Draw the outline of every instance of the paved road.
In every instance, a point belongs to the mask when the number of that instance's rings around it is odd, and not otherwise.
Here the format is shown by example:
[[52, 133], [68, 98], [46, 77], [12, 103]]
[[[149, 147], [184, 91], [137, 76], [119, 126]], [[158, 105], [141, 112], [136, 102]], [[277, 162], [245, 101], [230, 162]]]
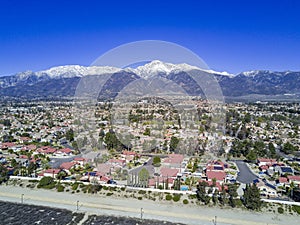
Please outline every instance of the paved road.
[[132, 174], [138, 174], [139, 172], [142, 168], [146, 168], [148, 171], [150, 176], [153, 176], [155, 172], [154, 166], [152, 165], [153, 161], [153, 157], [151, 157], [147, 162], [147, 164], [146, 165], [142, 165], [136, 168], [130, 170], [129, 173]]
[[247, 164], [243, 161], [235, 161], [236, 164], [239, 170], [239, 174], [237, 178], [237, 182], [238, 181], [241, 183], [247, 184], [252, 183], [254, 179], [259, 178], [254, 174], [253, 174], [251, 170], [249, 168]]

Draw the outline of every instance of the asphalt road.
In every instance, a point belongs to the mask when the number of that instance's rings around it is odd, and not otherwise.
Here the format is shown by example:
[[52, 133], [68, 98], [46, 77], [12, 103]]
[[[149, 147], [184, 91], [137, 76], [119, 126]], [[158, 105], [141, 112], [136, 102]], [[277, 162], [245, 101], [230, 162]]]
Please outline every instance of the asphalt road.
[[244, 161], [235, 161], [236, 164], [239, 170], [239, 174], [237, 178], [237, 182], [238, 181], [241, 183], [248, 184], [254, 182], [252, 181], [258, 177], [254, 174], [252, 172]]
[[154, 168], [153, 164], [152, 166], [153, 161], [153, 157], [151, 157], [147, 162], [147, 164], [146, 165], [142, 165], [133, 169], [132, 169], [128, 172], [131, 174], [138, 174], [139, 172], [142, 168], [146, 168], [148, 171], [150, 176], [153, 176], [155, 171]]

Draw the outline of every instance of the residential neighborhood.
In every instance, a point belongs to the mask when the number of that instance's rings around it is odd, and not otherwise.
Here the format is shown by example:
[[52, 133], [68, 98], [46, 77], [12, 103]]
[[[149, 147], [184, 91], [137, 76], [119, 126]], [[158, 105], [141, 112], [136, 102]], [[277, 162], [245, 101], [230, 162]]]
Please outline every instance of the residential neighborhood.
[[[262, 199], [271, 199], [295, 201], [299, 201], [300, 169], [299, 150], [299, 105], [295, 104], [264, 103], [248, 104], [226, 104], [226, 132], [220, 133], [217, 128], [209, 119], [211, 115], [207, 102], [197, 100], [196, 104], [199, 109], [200, 121], [193, 126], [179, 118], [174, 110], [164, 103], [160, 103], [153, 107], [153, 101], [143, 101], [136, 106], [129, 113], [129, 122], [126, 126], [120, 125], [121, 129], [130, 131], [131, 139], [127, 144], [121, 140], [117, 134], [118, 126], [114, 131], [108, 117], [111, 105], [106, 103], [99, 103], [97, 118], [99, 126], [94, 134], [82, 128], [80, 133], [75, 132], [76, 126], [85, 127], [79, 120], [74, 124], [71, 102], [44, 102], [20, 103], [13, 105], [2, 105], [0, 116], [0, 161], [3, 168], [13, 177], [39, 179], [49, 177], [62, 182], [86, 182], [96, 185], [114, 184], [140, 188], [148, 188], [162, 190], [171, 190], [198, 192], [201, 185], [205, 185], [205, 193], [213, 199], [215, 193], [229, 192], [232, 188], [237, 192], [239, 198], [243, 198], [245, 185], [256, 184]], [[163, 118], [167, 122], [158, 129], [157, 120]], [[199, 130], [196, 136], [190, 136], [195, 130]], [[219, 140], [222, 145], [216, 149]]]

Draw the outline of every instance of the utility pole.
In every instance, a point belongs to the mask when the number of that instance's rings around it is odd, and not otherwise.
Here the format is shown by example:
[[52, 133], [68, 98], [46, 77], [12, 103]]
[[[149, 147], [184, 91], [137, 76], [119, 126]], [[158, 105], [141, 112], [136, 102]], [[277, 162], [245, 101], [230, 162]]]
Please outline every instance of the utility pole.
[[213, 221], [213, 225], [217, 225], [217, 216], [215, 216], [215, 219], [213, 219], [212, 223]]
[[21, 204], [23, 204], [24, 200], [24, 194], [21, 194]]
[[141, 220], [143, 219], [143, 215], [144, 211], [143, 213], [143, 208], [141, 208]]

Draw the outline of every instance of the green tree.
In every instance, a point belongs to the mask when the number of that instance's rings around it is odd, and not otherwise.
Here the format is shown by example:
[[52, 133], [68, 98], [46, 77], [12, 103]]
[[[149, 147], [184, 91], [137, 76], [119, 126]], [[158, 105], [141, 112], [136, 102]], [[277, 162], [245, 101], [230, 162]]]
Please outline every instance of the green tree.
[[170, 149], [171, 151], [175, 151], [179, 142], [179, 139], [176, 137], [172, 136], [170, 142]]
[[114, 149], [120, 151], [123, 149], [123, 145], [122, 144], [119, 140], [116, 135], [113, 131], [111, 131], [106, 133], [105, 138], [104, 140], [107, 146], [108, 150], [110, 150]]
[[228, 187], [229, 201], [229, 205], [232, 207], [236, 207], [236, 203], [235, 199], [238, 195], [237, 190], [237, 186], [233, 184], [229, 184]]
[[69, 129], [68, 131], [67, 129], [66, 135], [66, 139], [71, 142], [72, 141], [74, 141], [74, 133], [73, 129]]
[[142, 187], [148, 187], [149, 173], [147, 169], [146, 168], [142, 168], [139, 172], [138, 174], [139, 178], [139, 183], [140, 183]]
[[247, 156], [246, 155], [247, 160], [251, 161], [255, 161], [257, 158], [257, 156], [254, 150], [251, 150]]
[[7, 181], [9, 179], [8, 172], [7, 168], [5, 167], [1, 164], [0, 165], [0, 184]]
[[247, 183], [245, 190], [244, 188], [243, 202], [246, 208], [253, 210], [258, 210], [260, 209], [262, 204], [260, 196], [260, 192], [256, 185], [254, 184], [248, 185]]
[[204, 181], [201, 182], [200, 181], [197, 187], [197, 192], [196, 190], [198, 200], [199, 200], [207, 205], [210, 201], [210, 197], [206, 194], [206, 187], [209, 185]]
[[155, 156], [153, 159], [153, 165], [157, 167], [158, 166], [160, 166], [161, 160], [159, 156]]

